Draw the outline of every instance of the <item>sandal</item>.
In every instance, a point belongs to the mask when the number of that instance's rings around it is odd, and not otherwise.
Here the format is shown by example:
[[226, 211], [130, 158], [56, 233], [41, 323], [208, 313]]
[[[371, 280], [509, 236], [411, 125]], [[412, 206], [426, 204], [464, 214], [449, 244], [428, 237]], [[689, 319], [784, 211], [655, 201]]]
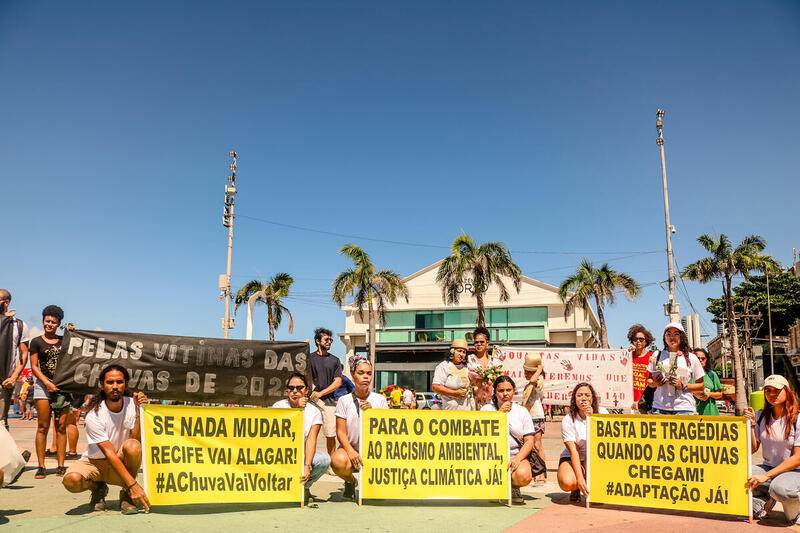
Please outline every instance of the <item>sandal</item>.
[[63, 466], [58, 466], [56, 470], [56, 474], [58, 477], [62, 477], [66, 474], [67, 470], [67, 468], [66, 467], [62, 465]]
[[45, 467], [38, 467], [35, 474], [35, 479], [41, 479], [45, 478], [47, 474], [46, 469]]

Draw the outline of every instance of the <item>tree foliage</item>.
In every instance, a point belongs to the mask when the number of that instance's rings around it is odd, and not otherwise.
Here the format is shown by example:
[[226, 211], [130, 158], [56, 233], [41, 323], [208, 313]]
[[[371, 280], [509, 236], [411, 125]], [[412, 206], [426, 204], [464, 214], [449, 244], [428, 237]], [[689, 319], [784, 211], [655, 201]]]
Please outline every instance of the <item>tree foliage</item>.
[[281, 303], [282, 299], [289, 296], [291, 286], [294, 280], [288, 273], [281, 272], [275, 275], [266, 283], [261, 280], [252, 280], [244, 285], [235, 295], [235, 302], [234, 315], [238, 310], [239, 306], [246, 301], [252, 314], [254, 303], [264, 303], [267, 308], [267, 319], [270, 341], [275, 341], [275, 332], [283, 320], [284, 313], [288, 315], [289, 319], [288, 333], [292, 334], [294, 326], [293, 314]]

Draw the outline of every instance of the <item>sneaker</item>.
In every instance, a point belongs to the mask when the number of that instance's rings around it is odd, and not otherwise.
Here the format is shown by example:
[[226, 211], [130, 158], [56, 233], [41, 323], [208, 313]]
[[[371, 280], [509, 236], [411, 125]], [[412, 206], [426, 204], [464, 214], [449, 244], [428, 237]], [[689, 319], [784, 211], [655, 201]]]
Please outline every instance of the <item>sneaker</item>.
[[313, 498], [310, 492], [310, 488], [304, 488], [304, 504], [308, 506], [309, 503]]
[[[25, 462], [26, 464], [31, 456], [31, 452], [29, 450], [25, 450], [21, 454]], [[8, 482], [9, 485], [14, 483], [19, 479], [22, 474], [24, 470], [24, 468], [23, 467], [9, 483]]]
[[580, 490], [575, 490], [571, 492], [570, 497], [570, 502], [580, 502], [581, 500], [581, 494]]
[[343, 495], [343, 499], [350, 501], [355, 501], [355, 489], [356, 485], [353, 483], [345, 482]]
[[121, 514], [126, 515], [137, 514], [139, 511], [138, 507], [134, 504], [127, 490], [121, 490], [119, 500], [120, 498], [120, 506]]
[[524, 500], [522, 496], [520, 487], [512, 487], [511, 492], [511, 496], [512, 504], [519, 505], [524, 504]]
[[89, 505], [95, 511], [105, 511], [105, 498], [109, 491], [108, 485], [103, 482], [97, 482], [91, 490], [91, 497]]

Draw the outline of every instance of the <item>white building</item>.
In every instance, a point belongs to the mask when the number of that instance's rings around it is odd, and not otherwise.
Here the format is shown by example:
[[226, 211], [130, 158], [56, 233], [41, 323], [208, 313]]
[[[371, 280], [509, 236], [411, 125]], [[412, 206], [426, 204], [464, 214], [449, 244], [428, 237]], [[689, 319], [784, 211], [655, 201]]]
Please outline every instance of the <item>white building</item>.
[[[404, 278], [409, 291], [409, 301], [400, 300], [393, 306], [387, 307], [384, 325], [378, 324], [376, 350], [375, 388], [380, 389], [390, 384], [406, 385], [421, 391], [429, 391], [434, 370], [437, 364], [446, 358], [449, 347], [454, 338], [466, 339], [470, 343], [477, 319], [476, 303], [468, 283], [458, 305], [443, 304], [441, 288], [435, 280], [440, 261]], [[503, 278], [511, 296], [508, 302], [500, 302], [498, 289], [493, 285], [485, 294], [485, 323], [491, 334], [491, 344], [566, 347], [598, 347], [600, 343], [600, 327], [594, 311], [586, 314], [581, 307], [565, 317], [563, 303], [559, 300], [557, 287], [523, 276], [521, 292], [517, 295], [510, 279]], [[346, 314], [345, 332], [339, 334], [346, 347], [348, 357], [354, 353], [367, 351], [368, 320], [366, 310], [363, 319], [351, 304], [342, 307]]]
[[705, 347], [700, 333], [700, 320], [698, 314], [689, 314], [680, 319], [688, 338], [690, 349]]

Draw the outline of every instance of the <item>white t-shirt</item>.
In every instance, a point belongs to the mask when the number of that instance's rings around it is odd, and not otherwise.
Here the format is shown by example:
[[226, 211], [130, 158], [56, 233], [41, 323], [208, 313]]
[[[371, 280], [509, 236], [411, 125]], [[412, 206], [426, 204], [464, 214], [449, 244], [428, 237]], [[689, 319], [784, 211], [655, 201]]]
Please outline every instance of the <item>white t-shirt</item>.
[[[580, 459], [583, 461], [586, 459], [586, 445], [587, 427], [585, 419], [576, 414], [573, 420], [572, 414], [567, 413], [563, 418], [561, 431], [562, 435], [562, 440], [565, 444], [568, 442], [575, 442], [578, 449]], [[601, 406], [598, 409], [598, 414], [608, 414], [607, 409]], [[570, 457], [569, 448], [561, 452], [561, 457]]]
[[[665, 384], [655, 389], [652, 408], [671, 411], [696, 411], [696, 404], [694, 395], [689, 390], [677, 391], [677, 396], [669, 397], [669, 384]], [[691, 380], [701, 381], [706, 374], [701, 364], [694, 353], [689, 353], [690, 368], [687, 368], [686, 359], [683, 355], [676, 357], [677, 375], [685, 385], [691, 383]], [[654, 353], [648, 366], [648, 371], [652, 374], [661, 372], [655, 368], [660, 361], [663, 365], [669, 365], [669, 352], [664, 351]]]
[[414, 399], [414, 394], [410, 389], [406, 389], [403, 393], [402, 400], [404, 404], [410, 405], [414, 402], [415, 398]]
[[[356, 407], [354, 403], [354, 397], [352, 393], [340, 397], [336, 405], [335, 416], [346, 420], [347, 436], [352, 447], [359, 452], [360, 438], [360, 426], [361, 422], [360, 413], [361, 409]], [[381, 394], [370, 392], [367, 399], [373, 409], [390, 409], [385, 397]]]
[[100, 405], [98, 409], [89, 411], [85, 418], [85, 427], [88, 445], [87, 451], [83, 454], [82, 458], [102, 459], [106, 457], [97, 444], [107, 441], [111, 442], [113, 448], [118, 452], [126, 440], [130, 439], [131, 431], [135, 426], [137, 411], [135, 403], [131, 397], [125, 396], [123, 400], [123, 406], [119, 413], [110, 412], [104, 400]]
[[[439, 385], [452, 389], [457, 389], [468, 385], [469, 383], [467, 364], [454, 365], [451, 361], [442, 361], [435, 369], [432, 384]], [[448, 396], [442, 394], [442, 410], [474, 410], [474, 402], [472, 398], [468, 397], [461, 398]]]
[[[534, 434], [534, 429], [531, 417], [528, 410], [513, 402], [511, 409], [507, 414], [508, 436], [508, 442], [510, 450], [510, 456], [513, 457], [519, 452], [525, 436]], [[480, 411], [498, 411], [493, 402], [490, 402], [482, 407]]]
[[800, 446], [800, 416], [797, 416], [794, 427], [792, 428], [788, 439], [785, 438], [786, 421], [783, 417], [771, 420], [768, 434], [766, 426], [766, 416], [762, 417], [762, 410], [758, 410], [755, 415], [755, 421], [757, 422], [761, 419], [760, 423], [754, 426], [756, 442], [761, 443], [764, 463], [772, 467], [776, 467], [782, 462], [790, 457], [794, 447]]
[[[322, 425], [323, 423], [322, 417], [320, 409], [309, 401], [306, 405], [303, 412], [303, 420], [304, 440], [308, 437], [310, 430], [313, 425]], [[288, 399], [284, 399], [273, 404], [273, 408], [289, 409], [292, 408]]]
[[[11, 325], [13, 330], [12, 335], [12, 356], [9, 360], [9, 366], [7, 370], [7, 377], [11, 374], [19, 361], [20, 354], [19, 349], [19, 343], [29, 343], [31, 339], [27, 325], [23, 321], [13, 317]], [[20, 338], [18, 322], [22, 324], [22, 334]], [[28, 367], [30, 366], [28, 362]]]

